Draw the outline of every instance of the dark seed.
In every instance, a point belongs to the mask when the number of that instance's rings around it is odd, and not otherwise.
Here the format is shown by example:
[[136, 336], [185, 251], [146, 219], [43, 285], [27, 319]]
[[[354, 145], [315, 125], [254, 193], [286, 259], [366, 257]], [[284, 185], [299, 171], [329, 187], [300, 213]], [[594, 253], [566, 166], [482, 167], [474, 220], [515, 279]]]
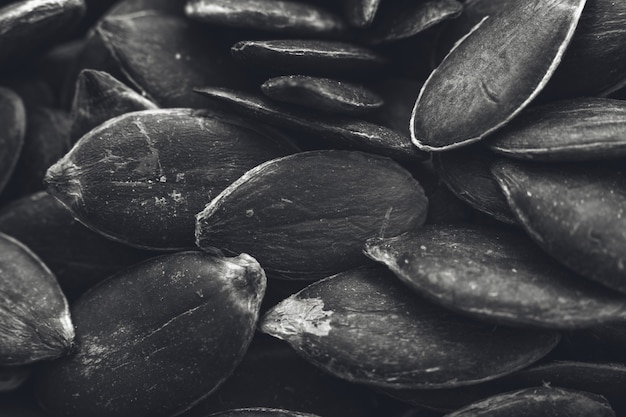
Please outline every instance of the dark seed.
[[363, 86], [326, 78], [293, 75], [273, 78], [265, 82], [261, 87], [264, 94], [275, 100], [296, 104], [329, 113], [340, 114], [356, 114], [369, 112], [382, 106], [384, 100], [376, 94]]
[[460, 386], [492, 379], [513, 372], [534, 362], [550, 351], [559, 340], [559, 335], [552, 332], [499, 327], [468, 319], [434, 305], [407, 290], [392, 273], [384, 268], [362, 268], [335, 275], [315, 283], [277, 305], [262, 318], [260, 325], [262, 331], [286, 341], [310, 362], [339, 377], [354, 382], [389, 388], [438, 388]]
[[55, 415], [71, 416], [162, 417], [179, 414], [210, 393], [228, 377], [242, 358], [252, 338], [266, 284], [264, 272], [254, 259], [244, 254], [234, 258], [214, 258], [199, 252], [182, 252], [156, 258], [133, 267], [112, 277], [81, 297], [71, 308], [77, 329], [75, 354], [61, 360], [48, 363], [35, 377], [37, 396], [44, 409]]
[[557, 66], [571, 38], [586, 0], [534, 0], [518, 3], [488, 18], [478, 25], [456, 46], [427, 80], [415, 105], [410, 126], [414, 143], [424, 150], [439, 151], [465, 145], [477, 141], [507, 123], [539, 93]]
[[49, 169], [46, 178], [49, 192], [70, 209], [79, 220], [89, 227], [116, 240], [142, 248], [165, 249], [194, 248], [194, 215], [230, 184], [248, 170], [265, 161], [297, 151], [292, 144], [274, 131], [256, 126], [248, 121], [217, 112], [187, 109], [162, 109], [130, 113], [110, 120], [81, 138], [70, 152]]
[[429, 225], [407, 234], [392, 238], [375, 238], [367, 241], [364, 251], [369, 257], [386, 265], [404, 282], [419, 293], [448, 308], [484, 319], [511, 325], [528, 325], [559, 329], [587, 327], [605, 322], [626, 319], [626, 297], [577, 276], [556, 262], [542, 251], [522, 232], [502, 230], [470, 225]]
[[216, 247], [230, 253], [246, 250], [261, 262], [268, 273], [289, 279], [318, 279], [363, 264], [366, 259], [361, 252], [362, 245], [370, 236], [395, 235], [419, 226], [425, 221], [427, 200], [421, 187], [406, 170], [390, 159], [358, 152], [330, 150], [304, 152], [273, 160], [253, 168], [213, 199], [197, 217], [196, 237], [198, 246], [205, 248]]
[[2, 191], [9, 180], [17, 163], [21, 151], [24, 144], [24, 138], [26, 130], [26, 112], [21, 98], [14, 91], [0, 86], [0, 126], [2, 126], [0, 133], [0, 192]]
[[543, 165], [500, 160], [493, 166], [492, 170], [519, 222], [536, 242], [549, 254], [573, 270], [582, 275], [621, 292], [626, 292], [625, 256], [626, 240], [626, 178], [622, 172], [600, 167], [588, 167], [577, 165], [566, 167], [555, 167]]

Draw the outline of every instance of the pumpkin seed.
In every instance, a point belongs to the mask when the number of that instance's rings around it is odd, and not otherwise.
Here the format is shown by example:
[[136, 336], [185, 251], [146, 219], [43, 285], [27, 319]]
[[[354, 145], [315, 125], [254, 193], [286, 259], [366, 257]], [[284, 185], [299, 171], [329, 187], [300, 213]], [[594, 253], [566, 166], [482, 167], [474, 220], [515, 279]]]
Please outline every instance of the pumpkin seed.
[[346, 26], [342, 19], [322, 7], [301, 2], [284, 0], [188, 0], [185, 9], [187, 16], [193, 19], [212, 24], [221, 25], [279, 33], [295, 36], [315, 36], [319, 37], [339, 35], [346, 31]]
[[53, 414], [69, 416], [95, 415], [100, 416], [170, 416], [179, 414], [210, 393], [228, 377], [242, 358], [252, 338], [266, 284], [264, 272], [253, 258], [245, 254], [232, 258], [214, 258], [200, 252], [181, 252], [154, 258], [115, 275], [81, 297], [71, 308], [77, 330], [76, 353], [61, 360], [48, 363], [34, 376], [37, 396], [44, 409]]
[[272, 131], [223, 113], [206, 110], [178, 109], [163, 109], [129, 113], [107, 121], [81, 138], [70, 152], [49, 169], [45, 179], [48, 191], [66, 206], [82, 223], [110, 238], [141, 248], [164, 249], [194, 248], [194, 214], [201, 210], [215, 196], [249, 169], [263, 162], [298, 150], [288, 140]]
[[423, 150], [440, 151], [465, 145], [477, 141], [507, 123], [533, 99], [545, 85], [557, 66], [572, 36], [586, 0], [533, 0], [516, 4], [484, 20], [460, 41], [428, 79], [424, 85], [416, 102], [410, 123], [413, 142]]
[[484, 319], [511, 325], [529, 325], [556, 329], [587, 327], [609, 321], [626, 320], [626, 297], [583, 279], [570, 272], [544, 253], [528, 238], [522, 233], [470, 225], [428, 225], [410, 233], [391, 238], [374, 238], [367, 241], [364, 251], [369, 257], [386, 265], [405, 283], [419, 293], [448, 308]]
[[369, 112], [382, 106], [383, 100], [377, 94], [362, 86], [332, 79], [307, 76], [292, 75], [273, 78], [265, 82], [261, 87], [264, 94], [275, 100], [299, 105], [324, 112], [338, 114], [356, 114]]
[[624, 249], [626, 245], [626, 218], [623, 214], [626, 206], [626, 179], [622, 172], [599, 167], [576, 165], [555, 167], [543, 165], [501, 160], [494, 164], [492, 170], [519, 222], [540, 247], [563, 264], [584, 276], [616, 290], [626, 292]]
[[156, 109], [157, 107], [154, 103], [137, 93], [107, 73], [93, 70], [83, 70], [78, 77], [70, 115], [71, 123], [71, 136], [72, 142], [76, 142], [82, 136], [105, 121], [117, 116], [134, 111]]
[[257, 407], [255, 408], [248, 408], [224, 411], [219, 413], [213, 414], [208, 417], [320, 417], [312, 414], [303, 413], [287, 410], [273, 409]]
[[505, 328], [471, 320], [434, 305], [407, 290], [392, 273], [383, 268], [363, 268], [338, 274], [315, 283], [278, 304], [261, 319], [260, 326], [262, 331], [287, 342], [309, 361], [336, 376], [354, 382], [389, 388], [438, 388], [460, 386], [492, 379], [513, 372], [534, 362], [549, 352], [559, 340], [558, 333], [547, 331]]
[[289, 106], [278, 104], [273, 101], [257, 95], [222, 88], [205, 87], [195, 89], [197, 92], [223, 103], [246, 116], [255, 118], [262, 122], [293, 130], [305, 134], [314, 134], [339, 146], [370, 152], [399, 159], [418, 160], [426, 158], [427, 154], [417, 149], [411, 142], [409, 137], [391, 129], [362, 120], [300, 111]]

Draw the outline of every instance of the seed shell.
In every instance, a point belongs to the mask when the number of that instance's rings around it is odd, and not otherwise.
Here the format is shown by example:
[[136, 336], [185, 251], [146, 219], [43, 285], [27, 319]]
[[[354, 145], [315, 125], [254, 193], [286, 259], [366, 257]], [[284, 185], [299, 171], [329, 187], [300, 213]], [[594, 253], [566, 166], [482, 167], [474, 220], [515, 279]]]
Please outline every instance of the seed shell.
[[544, 356], [558, 343], [559, 334], [549, 331], [518, 329], [498, 327], [466, 318], [432, 304], [407, 290], [392, 273], [382, 267], [351, 270], [314, 283], [275, 306], [261, 319], [260, 326], [262, 331], [287, 342], [309, 361], [336, 376], [354, 382], [389, 388], [441, 388], [467, 385], [496, 378], [529, 365]]
[[571, 165], [554, 167], [543, 164], [524, 163], [515, 161], [500, 160], [493, 165], [492, 170], [519, 222], [540, 247], [563, 264], [584, 276], [616, 290], [626, 292], [625, 256], [626, 238], [626, 217], [624, 213], [626, 206], [626, 178], [623, 172], [596, 166]]
[[614, 417], [615, 413], [603, 397], [580, 391], [567, 390], [559, 388], [543, 387], [537, 387], [498, 395], [470, 405], [460, 410], [446, 415], [445, 417], [532, 417], [540, 415], [555, 417]]
[[360, 73], [381, 70], [387, 63], [386, 57], [369, 48], [345, 42], [314, 40], [284, 39], [286, 40], [246, 41], [240, 41], [231, 48], [231, 53], [234, 58], [251, 67], [267, 67], [285, 72], [299, 74], [354, 74], [355, 70]]
[[533, 0], [519, 3], [485, 19], [460, 41], [428, 79], [424, 85], [416, 102], [410, 123], [413, 142], [423, 150], [440, 151], [475, 142], [504, 125], [526, 106], [542, 89], [556, 68], [573, 34], [586, 0]]
[[261, 262], [268, 273], [288, 279], [318, 279], [362, 264], [366, 259], [360, 249], [367, 238], [383, 235], [395, 235], [420, 226], [425, 221], [427, 200], [421, 187], [406, 170], [392, 160], [374, 155], [358, 152], [329, 150], [304, 152], [266, 162], [247, 172], [216, 197], [196, 217], [196, 244], [202, 248], [216, 247], [228, 253], [247, 251]]
[[48, 359], [54, 359], [67, 354], [73, 342], [74, 332], [67, 302], [57, 283], [56, 279], [47, 267], [25, 246], [13, 238], [0, 233], [0, 295], [0, 365], [20, 365]]
[[73, 144], [90, 130], [98, 126], [107, 120], [123, 114], [135, 111], [157, 109], [156, 104], [142, 96], [105, 72], [86, 69], [79, 74], [70, 113], [71, 125], [71, 137]]
[[419, 150], [411, 143], [410, 138], [397, 131], [359, 119], [319, 114], [294, 109], [290, 106], [278, 104], [264, 97], [239, 91], [220, 88], [205, 87], [195, 89], [196, 92], [223, 103], [246, 116], [257, 119], [262, 122], [293, 130], [308, 135], [314, 134], [319, 137], [327, 140], [337, 146], [374, 153], [399, 159], [420, 160], [427, 158], [427, 154]]
[[264, 272], [253, 258], [245, 254], [232, 258], [215, 258], [199, 252], [181, 252], [148, 260], [108, 279], [81, 297], [71, 308], [77, 329], [75, 354], [62, 360], [50, 362], [35, 375], [37, 397], [44, 409], [53, 415], [72, 416], [161, 417], [178, 415], [214, 390], [229, 376], [243, 357], [252, 338], [266, 284]]
[[626, 101], [600, 98], [579, 98], [566, 101], [560, 101], [528, 109], [520, 113], [518, 117], [509, 124], [489, 137], [486, 143], [491, 150], [514, 158], [553, 161], [564, 161], [617, 158], [626, 156]]
[[268, 80], [260, 87], [264, 94], [275, 100], [299, 105], [320, 111], [335, 114], [357, 114], [370, 112], [382, 106], [383, 100], [377, 94], [363, 86], [331, 79], [297, 75], [276, 77]]
[[367, 241], [364, 251], [369, 257], [386, 265], [405, 283], [419, 293], [448, 308], [483, 319], [511, 325], [529, 325], [548, 328], [562, 329], [593, 326], [607, 321], [626, 320], [626, 297], [575, 275], [543, 252], [524, 233], [472, 225], [427, 225], [413, 232], [391, 238], [374, 238]]
[[9, 180], [18, 161], [19, 156], [24, 143], [24, 138], [26, 130], [26, 111], [22, 99], [14, 92], [8, 88], [0, 87], [0, 125], [2, 129], [0, 133], [0, 192], [3, 190]]
[[111, 238], [140, 248], [167, 249], [194, 248], [194, 215], [218, 194], [248, 170], [265, 161], [297, 151], [289, 141], [275, 132], [220, 112], [188, 109], [162, 109], [129, 113], [110, 120], [87, 134], [64, 157], [48, 170], [46, 177], [47, 190], [72, 211], [75, 217], [92, 229]]
[[185, 10], [188, 17], [205, 23], [230, 26], [238, 28], [265, 31], [294, 36], [314, 36], [318, 37], [331, 36], [336, 36], [345, 32], [346, 26], [343, 20], [328, 10], [315, 5], [296, 1], [274, 0], [188, 0]]

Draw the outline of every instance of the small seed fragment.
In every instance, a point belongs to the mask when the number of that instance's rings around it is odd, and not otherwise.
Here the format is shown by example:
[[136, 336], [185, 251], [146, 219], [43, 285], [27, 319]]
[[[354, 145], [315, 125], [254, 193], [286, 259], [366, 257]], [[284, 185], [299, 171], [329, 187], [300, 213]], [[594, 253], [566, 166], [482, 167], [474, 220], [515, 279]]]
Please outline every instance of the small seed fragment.
[[194, 248], [194, 215], [231, 183], [248, 170], [265, 161], [297, 151], [290, 141], [272, 130], [220, 112], [188, 109], [162, 109], [130, 113], [111, 119], [81, 138], [70, 152], [49, 169], [46, 178], [47, 190], [66, 206], [85, 225], [110, 238], [141, 248], [164, 249]]
[[55, 359], [68, 353], [74, 338], [74, 328], [71, 321], [67, 302], [50, 270], [24, 245], [11, 237], [0, 233], [0, 315], [0, 365], [20, 365], [47, 359]]
[[503, 191], [511, 208], [519, 222], [540, 247], [563, 264], [584, 276], [616, 290], [626, 293], [626, 254], [624, 250], [626, 243], [626, 179], [623, 172], [601, 166], [567, 165], [554, 167], [549, 165], [500, 160], [493, 165], [492, 171]]
[[542, 89], [556, 68], [573, 34], [586, 0], [533, 0], [518, 3], [484, 20], [459, 42], [427, 80], [416, 102], [410, 124], [413, 142], [422, 149], [432, 151], [441, 151], [475, 142], [504, 125], [526, 106]]
[[112, 277], [84, 295], [71, 307], [77, 330], [76, 352], [71, 356], [46, 364], [35, 376], [37, 396], [44, 409], [55, 415], [71, 416], [162, 417], [180, 414], [214, 390], [230, 375], [245, 353], [252, 338], [266, 284], [266, 278], [259, 264], [250, 256], [243, 254], [233, 258], [215, 258], [199, 252], [180, 252], [149, 260]]
[[603, 397], [580, 391], [567, 390], [559, 388], [543, 387], [537, 387], [498, 395], [470, 405], [460, 410], [446, 415], [446, 417], [529, 417], [541, 415], [555, 417], [614, 417], [615, 414], [611, 407]]
[[275, 100], [299, 105], [320, 111], [335, 114], [356, 114], [370, 112], [382, 106], [383, 100], [375, 93], [363, 86], [327, 78], [322, 78], [307, 76], [292, 75], [273, 78], [265, 82], [261, 87], [264, 94]]
[[221, 88], [204, 87], [195, 89], [196, 92], [223, 103], [246, 116], [255, 118], [262, 122], [282, 127], [307, 134], [314, 134], [333, 143], [337, 146], [374, 153], [399, 159], [420, 160], [427, 158], [427, 154], [419, 150], [411, 143], [410, 138], [397, 131], [359, 119], [312, 113], [298, 110], [286, 105], [282, 105], [261, 96], [238, 91]]
[[511, 325], [528, 325], [559, 329], [586, 327], [611, 321], [626, 320], [626, 297], [602, 287], [574, 274], [556, 262], [542, 251], [522, 232], [501, 230], [471, 225], [427, 225], [413, 232], [391, 238], [374, 238], [367, 241], [364, 251], [369, 257], [386, 265], [404, 282], [419, 293], [448, 308], [484, 319]]
[[486, 142], [487, 146], [494, 151], [514, 158], [552, 161], [606, 159], [626, 156], [626, 102], [621, 100], [594, 98], [579, 98], [566, 101], [560, 101], [528, 109], [524, 111], [509, 124], [489, 137]]
[[237, 28], [258, 30], [285, 34], [295, 36], [336, 36], [346, 31], [346, 25], [340, 18], [324, 8], [303, 2], [283, 0], [189, 0], [186, 5], [186, 15], [190, 18], [211, 24], [231, 26]]
[[460, 386], [492, 379], [513, 372], [534, 362], [550, 351], [560, 339], [555, 332], [499, 327], [468, 319], [434, 305], [407, 290], [392, 273], [384, 268], [377, 267], [344, 272], [317, 282], [278, 304], [261, 319], [260, 327], [262, 331], [287, 342], [309, 361], [336, 376], [350, 381], [379, 387], [398, 388], [438, 388]]
[[395, 235], [420, 226], [425, 221], [427, 201], [421, 187], [406, 170], [392, 160], [359, 152], [328, 150], [304, 152], [269, 161], [250, 170], [211, 201], [202, 212], [197, 215], [196, 242], [202, 248], [216, 247], [229, 253], [247, 251], [261, 262], [268, 273], [289, 279], [318, 279], [362, 264], [366, 259], [360, 250], [366, 239], [376, 236]]

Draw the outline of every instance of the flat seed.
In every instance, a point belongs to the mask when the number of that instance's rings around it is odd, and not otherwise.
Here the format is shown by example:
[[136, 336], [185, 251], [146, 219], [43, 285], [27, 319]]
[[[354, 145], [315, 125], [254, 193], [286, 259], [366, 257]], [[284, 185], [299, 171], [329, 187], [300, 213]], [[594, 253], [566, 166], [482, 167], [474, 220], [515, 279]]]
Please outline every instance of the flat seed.
[[291, 143], [274, 131], [222, 113], [188, 109], [163, 109], [129, 113], [110, 120], [82, 137], [70, 152], [49, 169], [46, 178], [47, 190], [72, 211], [73, 215], [90, 228], [113, 239], [141, 248], [164, 249], [194, 248], [194, 214], [201, 210], [208, 202], [246, 171], [265, 161], [297, 151]]
[[105, 278], [128, 266], [156, 255], [154, 252], [139, 250], [108, 239], [79, 223], [65, 207], [53, 197], [42, 191], [14, 201], [0, 209], [0, 231], [15, 238], [31, 249], [53, 272], [67, 297], [72, 299]]
[[24, 138], [26, 130], [26, 113], [22, 99], [14, 92], [8, 88], [0, 87], [0, 126], [2, 126], [0, 133], [0, 193], [9, 180], [16, 166], [21, 151], [24, 144]]
[[162, 107], [184, 107], [199, 108], [206, 107], [206, 103], [191, 90], [195, 87], [204, 85], [227, 86], [242, 88], [247, 85], [246, 78], [229, 56], [214, 44], [210, 33], [202, 30], [185, 19], [153, 12], [144, 12], [127, 15], [106, 17], [95, 29], [128, 80], [147, 97]]
[[75, 142], [86, 133], [111, 118], [134, 111], [157, 109], [156, 104], [142, 96], [105, 72], [90, 70], [83, 70], [78, 77], [70, 115], [71, 123], [71, 141]]
[[384, 100], [375, 93], [363, 86], [327, 78], [321, 78], [306, 76], [293, 75], [273, 78], [265, 82], [261, 87], [264, 94], [275, 100], [296, 104], [329, 113], [340, 114], [357, 114], [369, 112], [382, 106]]
[[254, 408], [249, 408], [230, 410], [212, 414], [208, 417], [320, 417], [316, 415], [287, 410], [256, 407]]
[[448, 188], [459, 198], [478, 210], [485, 213], [502, 222], [513, 224], [517, 222], [498, 184], [489, 170], [491, 165], [496, 159], [495, 155], [480, 147], [474, 146], [438, 154], [432, 158], [437, 172]]
[[580, 391], [566, 390], [558, 388], [538, 387], [498, 395], [470, 405], [460, 410], [446, 415], [446, 417], [529, 417], [541, 415], [555, 417], [586, 417], [590, 416], [605, 417], [614, 417], [615, 413], [603, 397]]
[[427, 158], [427, 154], [419, 150], [411, 143], [410, 138], [397, 131], [359, 119], [319, 114], [298, 110], [286, 105], [282, 105], [261, 96], [238, 91], [219, 88], [204, 87], [194, 89], [199, 93], [221, 102], [243, 115], [257, 119], [261, 122], [282, 127], [307, 134], [313, 134], [329, 141], [336, 145], [374, 153], [399, 159], [420, 160]]
[[288, 279], [318, 279], [363, 264], [367, 259], [361, 252], [362, 245], [369, 237], [398, 234], [421, 225], [425, 221], [427, 201], [421, 187], [406, 170], [390, 159], [359, 152], [329, 150], [304, 152], [269, 161], [250, 170], [211, 201], [197, 217], [196, 240], [201, 248], [216, 247], [229, 253], [245, 249], [262, 263], [267, 272]]
[[402, 0], [393, 2], [383, 2], [377, 17], [369, 31], [364, 37], [369, 43], [380, 44], [392, 42], [411, 37], [447, 19], [459, 16], [463, 8], [462, 4], [455, 0], [429, 0], [423, 1]]
[[392, 238], [374, 238], [367, 241], [364, 251], [369, 257], [386, 265], [405, 283], [419, 293], [448, 308], [483, 319], [511, 325], [526, 325], [559, 329], [587, 327], [607, 322], [626, 319], [626, 297], [575, 275], [543, 252], [522, 232], [501, 230], [472, 225], [427, 225], [413, 232]]
[[71, 307], [77, 330], [75, 353], [61, 360], [50, 362], [35, 375], [36, 394], [40, 403], [49, 414], [66, 416], [135, 417], [161, 417], [178, 415], [217, 388], [233, 371], [244, 355], [252, 338], [259, 313], [259, 308], [266, 286], [266, 278], [259, 264], [250, 256], [243, 254], [233, 258], [214, 258], [198, 251], [164, 255], [132, 267], [112, 277], [84, 295]]
[[553, 161], [587, 160], [616, 158], [626, 156], [626, 101], [597, 98], [579, 98], [566, 101], [560, 101], [528, 109], [522, 112], [512, 122], [489, 137], [485, 143], [491, 150], [514, 158]]
[[439, 151], [465, 145], [477, 141], [505, 124], [527, 105], [542, 89], [556, 68], [572, 36], [586, 0], [533, 0], [519, 3], [486, 19], [461, 40], [427, 80], [415, 105], [410, 123], [413, 142], [423, 150]]
[[230, 49], [233, 57], [252, 67], [260, 66], [298, 74], [352, 74], [356, 71], [365, 72], [379, 70], [386, 66], [386, 58], [373, 50], [369, 48], [345, 42], [289, 39], [288, 40], [250, 41], [240, 41]]
[[372, 23], [375, 17], [381, 0], [342, 0], [341, 4], [348, 22], [351, 26], [363, 28], [371, 26]]
[[346, 31], [346, 26], [342, 19], [324, 8], [303, 2], [279, 0], [188, 0], [185, 10], [188, 17], [206, 23], [272, 32], [295, 36], [336, 36]]
[[626, 178], [622, 172], [601, 167], [588, 167], [577, 165], [558, 167], [502, 160], [492, 166], [492, 171], [503, 191], [512, 210], [521, 224], [534, 240], [551, 256], [578, 273], [616, 290], [626, 292], [625, 256], [626, 238]]
[[15, 57], [22, 57], [25, 53], [29, 53], [46, 45], [52, 40], [57, 39], [60, 34], [65, 33], [74, 28], [85, 13], [86, 7], [83, 0], [26, 0], [15, 2], [0, 8], [0, 37], [2, 41], [0, 45], [0, 63], [4, 66], [10, 65]]
[[71, 321], [67, 302], [50, 270], [24, 245], [11, 237], [0, 233], [0, 268], [2, 272], [0, 276], [0, 299], [2, 307], [0, 311], [0, 365], [20, 365], [48, 359], [54, 359], [67, 354], [74, 340], [74, 328]]
[[513, 372], [534, 362], [551, 350], [559, 340], [558, 334], [553, 332], [499, 327], [468, 319], [429, 303], [407, 289], [385, 268], [362, 268], [339, 274], [317, 282], [278, 304], [261, 319], [260, 328], [264, 332], [284, 340], [308, 360], [336, 376], [354, 382], [389, 388], [440, 388], [466, 385], [492, 379]]

